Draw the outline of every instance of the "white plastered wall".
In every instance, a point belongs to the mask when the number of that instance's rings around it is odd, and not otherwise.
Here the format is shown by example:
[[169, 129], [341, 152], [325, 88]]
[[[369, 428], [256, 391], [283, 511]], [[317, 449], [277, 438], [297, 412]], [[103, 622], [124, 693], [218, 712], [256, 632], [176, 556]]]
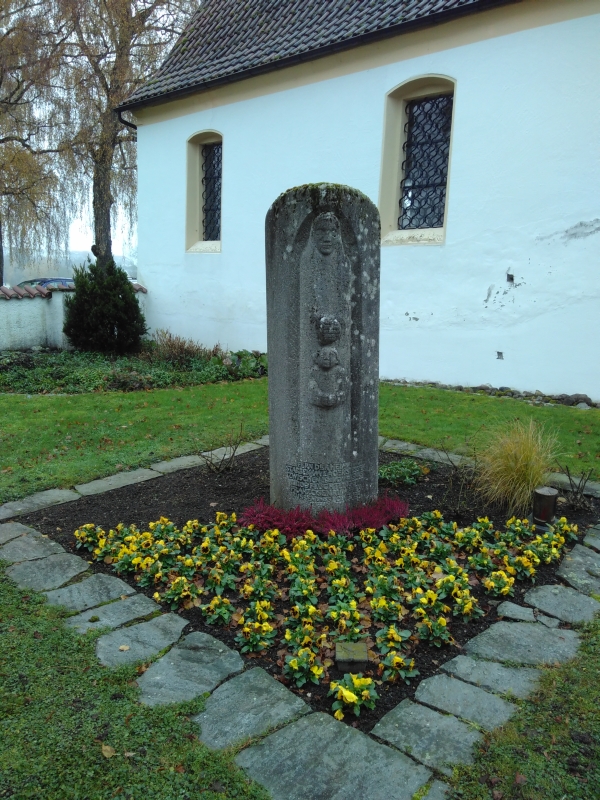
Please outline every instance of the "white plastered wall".
[[[56, 349], [71, 349], [69, 341], [63, 332], [65, 309], [65, 292], [53, 291], [50, 298], [29, 298], [5, 300], [0, 299], [0, 350], [25, 350], [35, 347], [46, 347]], [[140, 292], [136, 294], [142, 312], [146, 314], [147, 294]]]
[[[584, 16], [446, 47], [406, 59], [401, 49], [406, 37], [396, 38], [399, 60], [230, 103], [218, 103], [168, 119], [139, 114], [139, 279], [149, 290], [146, 312], [149, 324], [213, 345], [217, 341], [231, 348], [266, 348], [264, 217], [279, 193], [299, 184], [326, 181], [349, 184], [378, 202], [385, 95], [405, 81], [427, 74], [448, 75], [456, 84], [445, 244], [382, 247], [381, 376], [469, 385], [488, 383], [546, 392], [583, 392], [600, 401], [600, 375], [597, 352], [600, 339], [600, 82], [600, 2], [570, 0], [588, 10]], [[222, 252], [218, 253], [185, 253], [186, 141], [202, 130], [219, 130], [223, 136]]]
[[4, 300], [0, 300], [0, 350], [24, 350], [39, 346], [60, 349], [68, 348], [68, 341], [62, 332], [64, 317], [64, 293], [57, 291], [52, 293], [50, 298], [31, 298]]

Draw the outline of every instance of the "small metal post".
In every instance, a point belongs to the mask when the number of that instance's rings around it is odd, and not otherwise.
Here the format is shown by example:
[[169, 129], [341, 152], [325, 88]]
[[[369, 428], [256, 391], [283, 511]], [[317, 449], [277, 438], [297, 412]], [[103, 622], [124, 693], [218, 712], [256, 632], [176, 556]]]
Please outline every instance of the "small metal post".
[[557, 489], [550, 487], [545, 486], [535, 488], [533, 502], [533, 523], [540, 525], [545, 525], [550, 524], [554, 521], [558, 493]]

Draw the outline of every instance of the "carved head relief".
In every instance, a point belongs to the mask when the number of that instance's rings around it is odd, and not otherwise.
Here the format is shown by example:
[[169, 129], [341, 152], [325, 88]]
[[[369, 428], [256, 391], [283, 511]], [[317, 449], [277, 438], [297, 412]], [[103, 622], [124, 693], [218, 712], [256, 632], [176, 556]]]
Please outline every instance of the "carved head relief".
[[341, 243], [341, 231], [339, 221], [336, 216], [331, 212], [321, 213], [315, 220], [312, 229], [312, 234], [317, 248], [322, 255], [329, 256]]
[[330, 315], [325, 315], [318, 320], [317, 327], [317, 337], [321, 345], [330, 345], [337, 341], [341, 335], [341, 326], [338, 320], [334, 317]]

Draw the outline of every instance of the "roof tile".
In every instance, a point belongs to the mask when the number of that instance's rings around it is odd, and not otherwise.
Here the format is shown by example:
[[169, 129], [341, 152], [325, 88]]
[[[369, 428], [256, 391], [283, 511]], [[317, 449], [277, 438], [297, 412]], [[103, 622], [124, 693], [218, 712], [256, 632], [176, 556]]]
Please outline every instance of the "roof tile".
[[202, 90], [212, 85], [240, 80], [252, 74], [274, 70], [298, 62], [320, 57], [329, 53], [405, 32], [417, 26], [432, 25], [458, 15], [471, 13], [520, 0], [247, 0], [204, 0], [161, 67], [147, 83], [134, 92], [120, 108], [125, 109], [160, 101], [170, 97]]

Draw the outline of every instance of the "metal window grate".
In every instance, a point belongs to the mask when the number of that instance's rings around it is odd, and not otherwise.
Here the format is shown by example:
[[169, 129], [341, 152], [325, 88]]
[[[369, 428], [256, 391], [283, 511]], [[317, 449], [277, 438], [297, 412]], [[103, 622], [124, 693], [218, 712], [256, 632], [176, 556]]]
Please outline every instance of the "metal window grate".
[[222, 173], [222, 142], [202, 145], [203, 176], [202, 180], [203, 190], [203, 241], [219, 241], [221, 234], [221, 195]]
[[405, 158], [402, 165], [404, 178], [401, 183], [400, 214], [398, 221], [398, 229], [434, 228], [443, 226], [448, 168], [453, 95], [440, 95], [407, 102], [408, 120], [405, 127], [406, 140], [403, 146]]

